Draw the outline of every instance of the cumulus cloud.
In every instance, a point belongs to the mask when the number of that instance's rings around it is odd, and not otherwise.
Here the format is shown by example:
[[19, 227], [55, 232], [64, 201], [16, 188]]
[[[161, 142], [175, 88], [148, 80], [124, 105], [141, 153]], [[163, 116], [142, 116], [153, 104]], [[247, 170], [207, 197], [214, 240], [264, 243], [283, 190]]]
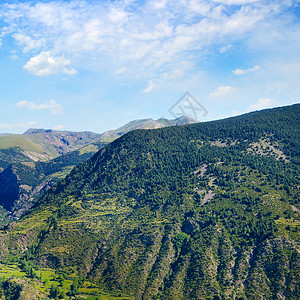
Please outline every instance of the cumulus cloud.
[[213, 92], [208, 95], [211, 97], [222, 97], [226, 96], [231, 93], [234, 89], [233, 87], [229, 86], [219, 86], [216, 91]]
[[274, 107], [275, 101], [273, 99], [269, 98], [264, 98], [260, 99], [255, 103], [249, 106], [249, 110], [251, 111], [255, 110], [259, 110], [272, 107], [273, 105]]
[[50, 100], [43, 104], [36, 104], [36, 103], [24, 100], [17, 103], [16, 106], [19, 108], [25, 107], [31, 110], [49, 110], [53, 115], [56, 114], [62, 114], [63, 112], [63, 106], [55, 101], [56, 100]]
[[249, 69], [237, 69], [232, 71], [234, 75], [240, 76], [241, 75], [246, 75], [244, 74], [255, 72], [261, 69], [262, 68], [258, 65], [255, 66]]
[[152, 91], [154, 87], [153, 81], [151, 80], [150, 80], [146, 89], [143, 90], [143, 93], [148, 93]]
[[70, 67], [70, 60], [64, 58], [64, 56], [59, 57], [55, 57], [51, 56], [50, 51], [45, 51], [47, 52], [42, 52], [38, 55], [33, 57], [25, 64], [24, 69], [28, 70], [31, 73], [37, 76], [48, 76], [48, 75], [61, 73], [69, 75], [73, 75], [77, 73], [78, 72], [74, 69]]

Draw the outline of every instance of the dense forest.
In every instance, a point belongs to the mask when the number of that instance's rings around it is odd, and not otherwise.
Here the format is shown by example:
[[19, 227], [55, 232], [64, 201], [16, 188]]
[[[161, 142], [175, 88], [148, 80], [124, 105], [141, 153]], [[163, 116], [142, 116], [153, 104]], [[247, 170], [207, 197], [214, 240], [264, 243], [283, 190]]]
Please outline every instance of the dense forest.
[[300, 254], [299, 140], [299, 128], [300, 104], [287, 107], [265, 110], [219, 121], [150, 130], [135, 130], [119, 138], [102, 149], [91, 158], [75, 167], [67, 177], [52, 187], [19, 221], [3, 227], [0, 233], [0, 257], [3, 264], [17, 263], [31, 275], [35, 268], [49, 267], [63, 274], [77, 274], [76, 280], [69, 292], [69, 298], [78, 293], [78, 286], [88, 280], [102, 290], [137, 299], [300, 299]]

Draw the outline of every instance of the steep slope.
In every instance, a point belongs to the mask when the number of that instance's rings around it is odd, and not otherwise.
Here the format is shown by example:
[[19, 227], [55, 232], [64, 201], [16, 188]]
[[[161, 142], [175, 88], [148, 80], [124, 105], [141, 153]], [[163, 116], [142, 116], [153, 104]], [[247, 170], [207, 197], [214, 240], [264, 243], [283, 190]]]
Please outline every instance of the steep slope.
[[29, 151], [38, 153], [39, 154], [44, 154], [45, 152], [39, 145], [33, 142], [29, 139], [26, 137], [22, 135], [9, 135], [7, 136], [2, 136], [0, 139], [0, 148], [3, 149], [7, 149], [11, 148], [18, 147], [25, 151]]
[[[161, 119], [155, 121], [151, 119], [143, 120], [136, 120], [129, 123], [116, 130], [109, 131], [101, 135], [90, 132], [74, 132], [39, 129], [29, 129], [22, 135], [11, 135], [0, 138], [0, 205], [12, 212], [12, 217], [19, 217], [37, 201], [54, 183], [63, 178], [68, 174], [74, 166], [92, 157], [98, 150], [102, 148], [110, 141], [114, 140], [119, 137], [128, 132], [138, 128], [150, 129], [174, 125], [184, 125], [195, 121], [184, 117], [173, 120]], [[12, 186], [12, 178], [14, 178], [14, 185]]]
[[23, 135], [13, 134], [0, 136], [0, 172], [12, 164], [17, 163], [43, 161], [47, 161], [66, 153], [83, 147], [93, 142], [100, 135], [95, 133], [87, 132], [75, 132], [61, 131], [38, 129], [29, 129]]
[[238, 117], [207, 123], [158, 129], [133, 131], [116, 140], [98, 152], [89, 160], [74, 168], [70, 174], [47, 193], [30, 213], [13, 225], [11, 231], [0, 233], [0, 255], [3, 261], [9, 259], [8, 253], [21, 257], [26, 256], [38, 264], [64, 269], [78, 269], [86, 276], [107, 290], [119, 290], [140, 299], [300, 299], [299, 196], [299, 127], [300, 105], [286, 107], [252, 113]]
[[14, 163], [25, 162], [30, 162], [35, 160], [39, 160], [43, 161], [48, 160], [51, 158], [49, 154], [44, 151], [39, 145], [33, 142], [26, 137], [22, 135], [9, 135], [7, 136], [0, 137], [0, 172], [4, 170], [7, 167]]
[[[88, 132], [77, 132], [61, 131], [38, 129], [29, 129], [22, 135], [7, 135], [0, 137], [0, 204], [3, 208], [12, 212], [13, 214], [8, 216], [19, 217], [36, 202], [38, 198], [56, 182], [66, 176], [74, 166], [93, 156], [94, 153], [104, 146], [101, 142], [91, 145], [100, 134]], [[81, 148], [80, 150], [73, 150]]]
[[76, 165], [92, 157], [97, 151], [105, 146], [105, 144], [98, 143], [98, 144], [89, 145], [82, 148], [82, 149], [69, 152], [54, 159], [44, 162], [40, 161], [36, 162], [16, 162], [8, 166], [0, 175], [0, 205], [5, 209], [11, 212], [9, 217], [18, 218], [25, 212], [50, 188], [57, 182], [65, 177], [72, 169]]

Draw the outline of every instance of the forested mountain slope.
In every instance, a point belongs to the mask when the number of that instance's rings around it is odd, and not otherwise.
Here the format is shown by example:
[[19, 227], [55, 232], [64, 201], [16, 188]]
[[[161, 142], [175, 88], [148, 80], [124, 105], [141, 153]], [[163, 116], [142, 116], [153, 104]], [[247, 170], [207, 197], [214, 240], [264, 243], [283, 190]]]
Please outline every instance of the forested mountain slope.
[[75, 150], [59, 156], [57, 158], [47, 161], [16, 161], [10, 164], [0, 175], [0, 204], [5, 209], [11, 212], [13, 217], [19, 217], [37, 201], [52, 185], [65, 177], [72, 169], [76, 165], [92, 157], [97, 151], [106, 145], [102, 143], [97, 143], [88, 145], [78, 150]]
[[[31, 206], [43, 191], [47, 189], [70, 172], [71, 168], [89, 158], [98, 150], [102, 147], [102, 143], [97, 143], [92, 150], [90, 154], [83, 150], [75, 150], [90, 144], [100, 135], [89, 132], [73, 132], [38, 129], [29, 129], [23, 135], [15, 134], [0, 136], [0, 205], [5, 209], [13, 212], [14, 216], [19, 216]], [[52, 174], [49, 173], [53, 170]]]
[[[46, 129], [28, 129], [23, 135], [8, 135], [0, 136], [0, 206], [11, 212], [9, 219], [19, 217], [29, 208], [56, 182], [64, 178], [71, 170], [76, 165], [92, 157], [98, 150], [102, 148], [108, 143], [118, 138], [128, 132], [138, 128], [149, 129], [158, 128], [175, 125], [183, 125], [196, 122], [188, 117], [181, 117], [173, 120], [161, 119], [156, 120], [150, 119], [132, 121], [117, 129], [108, 131], [102, 134], [98, 134], [91, 132], [78, 132], [62, 131]], [[10, 219], [3, 220], [0, 217], [0, 224]]]
[[0, 256], [3, 262], [10, 260], [12, 256], [26, 259], [40, 265], [64, 270], [78, 269], [81, 274], [107, 290], [118, 290], [139, 299], [300, 299], [300, 258], [299, 233], [300, 227], [299, 204], [299, 127], [300, 105], [285, 107], [261, 111], [219, 121], [153, 130], [137, 130], [124, 135], [98, 152], [89, 160], [75, 167], [67, 177], [55, 186], [20, 220], [0, 232]]

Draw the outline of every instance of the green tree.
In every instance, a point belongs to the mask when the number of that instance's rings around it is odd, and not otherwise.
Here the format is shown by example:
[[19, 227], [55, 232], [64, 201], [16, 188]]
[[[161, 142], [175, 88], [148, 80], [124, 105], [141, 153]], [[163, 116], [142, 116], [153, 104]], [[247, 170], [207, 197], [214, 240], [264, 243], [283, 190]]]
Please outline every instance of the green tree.
[[50, 292], [49, 295], [50, 297], [55, 299], [59, 296], [60, 292], [58, 287], [53, 284], [52, 284], [50, 288]]

